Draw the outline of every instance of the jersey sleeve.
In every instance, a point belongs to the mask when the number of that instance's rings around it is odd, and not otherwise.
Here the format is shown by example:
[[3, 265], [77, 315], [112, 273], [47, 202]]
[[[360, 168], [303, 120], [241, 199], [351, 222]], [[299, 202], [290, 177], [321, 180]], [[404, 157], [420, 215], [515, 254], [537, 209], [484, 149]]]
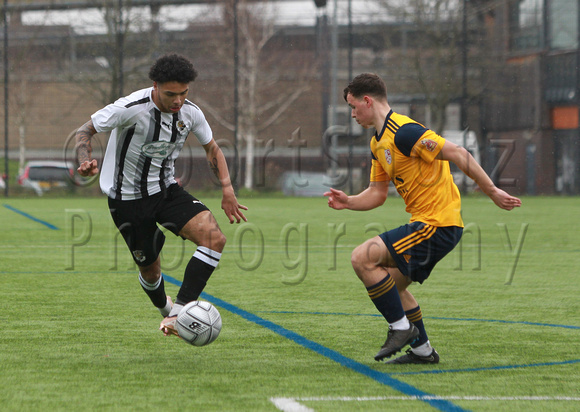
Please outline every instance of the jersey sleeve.
[[213, 138], [213, 134], [211, 128], [208, 123], [202, 111], [197, 107], [194, 112], [194, 118], [191, 130], [189, 131], [194, 134], [201, 145], [205, 145], [209, 143]]
[[427, 162], [433, 162], [443, 147], [445, 143], [445, 139], [437, 134], [431, 130], [427, 130], [419, 140], [415, 143], [414, 150], [421, 158]]
[[432, 162], [443, 147], [445, 140], [434, 132], [417, 123], [409, 123], [402, 126], [397, 132], [395, 136], [395, 143], [397, 147], [404, 155], [409, 157], [414, 154], [417, 155], [427, 162]]
[[91, 118], [96, 131], [99, 132], [108, 132], [118, 127], [123, 127], [130, 123], [133, 119], [134, 114], [133, 110], [123, 107], [116, 102], [106, 106], [93, 114]]
[[375, 157], [373, 154], [371, 165], [370, 178], [370, 182], [381, 182], [386, 181], [389, 179], [388, 175], [383, 168], [380, 163]]

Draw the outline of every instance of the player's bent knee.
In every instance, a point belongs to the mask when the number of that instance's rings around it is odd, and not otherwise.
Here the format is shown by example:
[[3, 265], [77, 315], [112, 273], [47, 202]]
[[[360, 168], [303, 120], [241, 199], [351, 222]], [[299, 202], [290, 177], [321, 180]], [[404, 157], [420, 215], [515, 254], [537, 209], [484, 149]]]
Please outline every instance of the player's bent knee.
[[217, 252], [221, 253], [224, 248], [227, 241], [227, 238], [219, 228], [217, 225], [213, 227], [209, 227], [204, 229], [203, 234], [199, 240], [198, 246], [205, 246]]
[[220, 252], [224, 249], [226, 242], [227, 244], [227, 239], [226, 237], [221, 230], [218, 229], [218, 235], [216, 240], [215, 241], [215, 249], [213, 250], [220, 251]]
[[161, 275], [161, 273], [160, 269], [158, 265], [154, 263], [154, 264], [146, 266], [141, 266], [139, 267], [139, 271], [142, 277], [145, 281], [150, 283], [154, 283], [158, 281]]
[[366, 248], [361, 245], [354, 249], [351, 255], [351, 263], [357, 274], [360, 270], [364, 270], [364, 268], [369, 266], [368, 252], [366, 254]]

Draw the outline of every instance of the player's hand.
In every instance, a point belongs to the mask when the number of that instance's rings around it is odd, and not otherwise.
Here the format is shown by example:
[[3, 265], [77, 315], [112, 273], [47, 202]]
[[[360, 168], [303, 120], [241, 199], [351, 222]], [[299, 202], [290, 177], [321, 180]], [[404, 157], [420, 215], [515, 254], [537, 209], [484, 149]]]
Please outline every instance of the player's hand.
[[330, 191], [324, 193], [324, 196], [328, 197], [328, 206], [332, 208], [337, 210], [346, 209], [348, 205], [348, 195], [341, 191], [336, 189], [330, 188]]
[[241, 210], [249, 210], [246, 206], [239, 204], [236, 196], [232, 194], [228, 194], [223, 196], [222, 203], [222, 207], [231, 224], [235, 223], [233, 222], [240, 223], [242, 219], [243, 221], [247, 222], [247, 219]]
[[518, 198], [510, 195], [504, 191], [498, 188], [497, 187], [490, 197], [498, 207], [507, 210], [511, 210], [516, 207], [521, 207], [521, 200]]
[[85, 177], [92, 176], [96, 175], [99, 171], [98, 167], [97, 166], [97, 161], [98, 160], [94, 159], [90, 161], [84, 161], [77, 169], [77, 171], [80, 175]]

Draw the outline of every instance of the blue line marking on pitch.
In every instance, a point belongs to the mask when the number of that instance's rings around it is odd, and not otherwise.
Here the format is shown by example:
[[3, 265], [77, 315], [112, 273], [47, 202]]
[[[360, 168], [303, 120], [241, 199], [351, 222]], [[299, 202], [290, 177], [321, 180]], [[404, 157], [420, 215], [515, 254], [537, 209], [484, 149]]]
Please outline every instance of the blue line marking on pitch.
[[[580, 359], [574, 359], [574, 360], [528, 364], [473, 368], [440, 370], [431, 370], [411, 372], [392, 372], [391, 375], [409, 375], [432, 374], [454, 373], [467, 372], [474, 372], [494, 370], [502, 370], [522, 368], [550, 366], [556, 366], [570, 364], [580, 363]], [[523, 321], [512, 321], [474, 318], [435, 317], [426, 317], [424, 318], [443, 320], [464, 321], [491, 322], [509, 324], [520, 324], [533, 326], [550, 327], [573, 329], [580, 329], [579, 326], [543, 323]], [[263, 311], [263, 313], [292, 314], [332, 315], [339, 316], [351, 316], [382, 317], [382, 315], [374, 314], [364, 314], [333, 312], [309, 312], [287, 311]]]
[[[521, 321], [498, 320], [492, 319], [468, 318], [441, 317], [426, 316], [423, 318], [428, 319], [446, 320], [465, 321], [488, 322], [494, 323], [517, 324], [536, 326], [549, 327], [573, 329], [580, 329], [580, 326], [556, 324], [541, 323], [537, 322]], [[308, 312], [286, 311], [263, 311], [262, 313], [294, 314], [330, 315], [341, 316], [354, 316], [377, 317], [382, 317], [382, 315], [376, 314], [361, 314], [351, 313], [329, 312]]]
[[[264, 327], [302, 346], [328, 358], [358, 373], [371, 378], [380, 383], [388, 386], [408, 396], [410, 396], [427, 403], [433, 407], [441, 411], [464, 411], [466, 410], [446, 400], [440, 399], [433, 399], [433, 395], [422, 391], [408, 384], [393, 378], [389, 374], [377, 371], [366, 365], [362, 364], [344, 356], [340, 353], [326, 347], [308, 339], [294, 332], [235, 306], [225, 301], [203, 292], [201, 297], [211, 303], [260, 326]], [[181, 287], [181, 282], [169, 276], [164, 274], [164, 278], [169, 282]]]
[[512, 365], [499, 366], [491, 367], [471, 368], [461, 369], [439, 370], [433, 370], [410, 372], [399, 372], [391, 373], [391, 375], [408, 375], [431, 374], [453, 373], [462, 372], [476, 372], [480, 371], [501, 370], [505, 370], [512, 369], [533, 367], [548, 366], [557, 366], [571, 364], [580, 363], [580, 359], [573, 360], [554, 362], [549, 362], [532, 364]]
[[39, 219], [27, 213], [13, 207], [7, 204], [3, 204], [4, 207], [27, 218], [32, 220], [45, 226], [52, 230], [59, 230], [59, 228], [49, 223]]
[[489, 322], [509, 324], [519, 324], [535, 326], [550, 327], [563, 328], [576, 329], [580, 329], [580, 326], [553, 324], [541, 323], [537, 322], [519, 321], [496, 320], [492, 319], [465, 318], [460, 318], [438, 317], [427, 317], [431, 319], [447, 320], [468, 321]]

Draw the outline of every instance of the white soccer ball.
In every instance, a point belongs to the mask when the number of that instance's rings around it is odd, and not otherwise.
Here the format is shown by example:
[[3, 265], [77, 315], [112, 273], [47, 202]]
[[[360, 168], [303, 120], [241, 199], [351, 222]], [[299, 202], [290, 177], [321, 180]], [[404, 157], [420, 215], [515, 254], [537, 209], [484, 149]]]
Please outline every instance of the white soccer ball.
[[212, 343], [218, 336], [221, 330], [222, 324], [221, 316], [219, 312], [211, 303], [204, 301], [192, 301], [184, 306], [177, 318], [177, 330], [181, 338], [188, 343], [195, 346], [203, 346]]

